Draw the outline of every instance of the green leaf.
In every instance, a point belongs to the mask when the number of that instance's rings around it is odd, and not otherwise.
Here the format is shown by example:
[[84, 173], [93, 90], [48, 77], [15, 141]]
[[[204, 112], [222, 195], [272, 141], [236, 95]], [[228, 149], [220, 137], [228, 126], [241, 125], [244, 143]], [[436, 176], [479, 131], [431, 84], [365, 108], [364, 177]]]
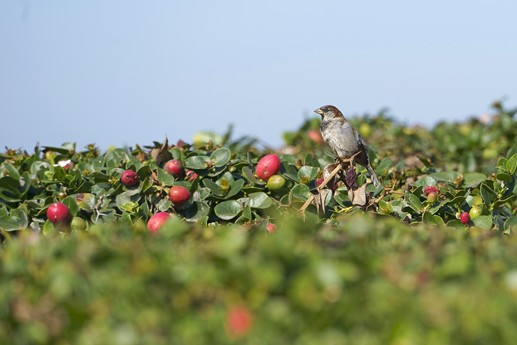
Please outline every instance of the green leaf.
[[248, 205], [250, 204], [246, 205], [245, 204], [242, 216], [244, 218], [247, 220], [251, 220], [252, 218], [252, 212], [250, 206]]
[[95, 199], [95, 195], [91, 193], [79, 193], [74, 195], [73, 194], [76, 203], [81, 210], [90, 211], [92, 211], [95, 206], [96, 201]]
[[489, 181], [482, 183], [480, 187], [480, 192], [483, 200], [485, 204], [488, 208], [490, 208], [492, 204], [497, 198], [497, 194], [489, 185]]
[[391, 159], [389, 158], [384, 158], [375, 168], [374, 170], [380, 172], [382, 172], [390, 167], [393, 163]]
[[496, 178], [500, 181], [510, 182], [512, 180], [512, 176], [510, 174], [504, 173], [497, 173], [496, 176]]
[[494, 209], [494, 210], [502, 206], [507, 203], [510, 203], [516, 196], [516, 194], [510, 194], [508, 197], [497, 200], [493, 203], [493, 205], [492, 209]]
[[466, 198], [464, 195], [457, 195], [459, 196], [455, 196], [453, 199], [447, 200], [445, 200], [443, 204], [446, 205], [460, 205], [465, 202]]
[[172, 203], [168, 198], [164, 198], [159, 201], [159, 202], [155, 204], [157, 209], [160, 211], [166, 211], [170, 209], [172, 205]]
[[137, 189], [133, 190], [131, 190], [121, 193], [116, 196], [116, 204], [120, 209], [122, 205], [127, 203], [134, 202], [136, 203], [140, 198], [140, 191]]
[[6, 175], [11, 177], [17, 180], [20, 178], [20, 174], [16, 168], [11, 164], [7, 162], [5, 162], [0, 166], [0, 170], [2, 168], [7, 170], [8, 174]]
[[230, 220], [234, 218], [238, 215], [243, 211], [243, 207], [242, 204], [235, 200], [229, 200], [220, 203], [215, 206], [214, 211], [214, 212], [218, 218], [225, 220]]
[[491, 229], [493, 224], [491, 216], [482, 215], [472, 219], [472, 221], [476, 227], [488, 230]]
[[512, 234], [516, 232], [517, 230], [517, 216], [512, 216], [506, 220], [504, 224], [504, 231], [510, 233], [508, 234]]
[[129, 213], [133, 213], [138, 207], [138, 203], [134, 202], [128, 202], [121, 204], [119, 207], [121, 210]]
[[203, 179], [203, 185], [210, 190], [213, 195], [218, 197], [222, 197], [223, 196], [223, 192], [220, 186], [216, 183], [208, 178], [204, 178], [206, 179]]
[[10, 212], [9, 216], [0, 217], [0, 228], [5, 229], [3, 230], [9, 231], [22, 230], [27, 228], [28, 224], [28, 217], [24, 210], [19, 209], [15, 209]]
[[21, 187], [20, 191], [19, 189], [20, 194], [20, 198], [24, 198], [27, 194], [31, 186], [32, 182], [30, 175], [27, 171], [25, 171], [20, 179]]
[[255, 208], [262, 209], [269, 208], [273, 203], [272, 199], [265, 193], [263, 192], [258, 192], [254, 193], [249, 194], [249, 205], [251, 208]]
[[471, 188], [476, 186], [485, 180], [486, 180], [486, 175], [485, 175], [481, 173], [474, 172], [470, 173], [465, 173], [464, 176], [464, 183], [467, 188]]
[[456, 172], [438, 172], [430, 175], [430, 176], [434, 178], [438, 181], [453, 182], [459, 174]]
[[456, 219], [454, 219], [447, 222], [447, 227], [452, 228], [457, 230], [461, 230], [465, 228], [465, 227], [460, 220]]
[[157, 174], [158, 180], [162, 186], [170, 186], [174, 185], [175, 181], [175, 177], [165, 171], [164, 169], [158, 168], [157, 170]]
[[152, 171], [150, 167], [148, 166], [142, 166], [142, 167], [138, 169], [137, 174], [138, 175], [140, 179], [144, 179], [152, 174]]
[[436, 185], [436, 181], [433, 177], [429, 176], [425, 176], [425, 177], [420, 179], [414, 183], [414, 186], [419, 187], [432, 186]]
[[210, 159], [206, 156], [190, 156], [192, 157], [188, 157], [185, 161], [185, 167], [191, 169], [206, 169], [207, 167], [207, 161]]
[[0, 198], [8, 202], [16, 202], [20, 201], [19, 179], [15, 179], [10, 176], [5, 176], [0, 179]]
[[196, 201], [186, 210], [184, 214], [185, 220], [192, 222], [197, 221], [199, 221], [209, 216], [210, 211], [210, 207], [206, 202], [202, 201]]
[[421, 212], [423, 206], [421, 202], [417, 196], [411, 193], [407, 193], [405, 197], [405, 199], [408, 204], [414, 211]]
[[302, 166], [298, 171], [297, 176], [300, 183], [306, 184], [311, 181], [315, 179], [316, 179], [320, 169], [316, 167], [304, 166]]
[[46, 235], [51, 233], [55, 231], [56, 231], [54, 224], [48, 220], [47, 219], [43, 225], [42, 230], [43, 235]]
[[299, 182], [298, 172], [295, 166], [290, 164], [284, 164], [285, 168], [284, 176], [295, 182]]
[[241, 179], [240, 180], [236, 180], [231, 182], [230, 184], [230, 188], [227, 194], [226, 193], [226, 198], [228, 199], [236, 195], [241, 191], [243, 186], [244, 186], [245, 181]]
[[260, 185], [264, 185], [265, 183], [265, 182], [258, 179], [254, 174], [252, 170], [249, 166], [246, 166], [242, 168], [242, 174], [247, 180], [253, 184]]
[[210, 194], [210, 189], [205, 187], [200, 187], [202, 188], [198, 188], [193, 194], [193, 200], [196, 201], [201, 201], [207, 198]]
[[74, 216], [76, 216], [79, 209], [79, 207], [76, 201], [75, 195], [70, 195], [72, 196], [67, 196], [63, 201], [63, 202], [69, 209], [70, 213]]
[[305, 202], [311, 195], [309, 186], [308, 186], [304, 184], [296, 184], [291, 190], [289, 194], [289, 198], [290, 202], [297, 201]]
[[507, 171], [512, 175], [516, 173], [517, 169], [517, 154], [513, 154], [507, 161], [506, 166]]
[[210, 157], [214, 162], [214, 166], [217, 167], [222, 167], [224, 166], [230, 161], [231, 157], [231, 153], [229, 149], [225, 147], [221, 147], [213, 152]]
[[439, 216], [437, 215], [433, 215], [429, 212], [425, 212], [422, 217], [424, 223], [427, 223], [439, 225], [441, 226], [446, 224], [445, 223], [443, 219]]

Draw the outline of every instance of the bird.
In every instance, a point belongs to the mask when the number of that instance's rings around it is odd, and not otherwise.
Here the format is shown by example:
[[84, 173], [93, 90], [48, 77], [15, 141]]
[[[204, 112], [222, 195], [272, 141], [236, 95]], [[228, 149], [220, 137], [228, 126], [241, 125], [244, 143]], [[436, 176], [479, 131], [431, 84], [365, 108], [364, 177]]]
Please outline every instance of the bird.
[[345, 118], [339, 109], [332, 105], [325, 105], [313, 111], [321, 116], [322, 120], [320, 126], [321, 135], [335, 153], [339, 161], [348, 160], [355, 156], [354, 160], [367, 169], [371, 177], [371, 179], [375, 187], [381, 186], [377, 176], [371, 165], [368, 153], [368, 146], [364, 139]]

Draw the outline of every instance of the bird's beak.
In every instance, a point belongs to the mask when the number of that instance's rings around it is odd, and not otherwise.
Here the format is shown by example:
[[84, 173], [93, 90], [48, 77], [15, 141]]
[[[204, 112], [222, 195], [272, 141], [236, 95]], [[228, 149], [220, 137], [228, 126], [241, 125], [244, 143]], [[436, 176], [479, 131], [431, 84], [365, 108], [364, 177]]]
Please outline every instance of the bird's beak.
[[314, 110], [314, 112], [322, 116], [323, 116], [324, 112], [320, 109], [322, 108], [317, 108], [319, 109]]

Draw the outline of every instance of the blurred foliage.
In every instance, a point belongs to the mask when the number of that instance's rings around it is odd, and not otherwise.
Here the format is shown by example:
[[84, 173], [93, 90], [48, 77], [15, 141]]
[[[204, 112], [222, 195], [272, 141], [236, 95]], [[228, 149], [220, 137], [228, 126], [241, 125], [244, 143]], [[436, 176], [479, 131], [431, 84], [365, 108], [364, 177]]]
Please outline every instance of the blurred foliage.
[[[43, 236], [35, 232], [23, 232], [0, 251], [0, 343], [7, 344], [237, 344], [481, 344], [511, 344], [517, 337], [517, 245], [516, 238], [472, 228], [468, 231], [446, 230], [425, 224], [407, 225], [391, 217], [376, 216], [356, 212], [322, 223], [314, 216], [303, 221], [298, 217], [283, 217], [275, 234], [268, 233], [263, 223], [247, 229], [236, 224], [212, 228], [183, 222], [176, 217], [154, 234], [148, 233], [143, 222], [94, 225], [86, 232]], [[233, 332], [229, 314], [236, 306], [250, 314], [240, 332]]]

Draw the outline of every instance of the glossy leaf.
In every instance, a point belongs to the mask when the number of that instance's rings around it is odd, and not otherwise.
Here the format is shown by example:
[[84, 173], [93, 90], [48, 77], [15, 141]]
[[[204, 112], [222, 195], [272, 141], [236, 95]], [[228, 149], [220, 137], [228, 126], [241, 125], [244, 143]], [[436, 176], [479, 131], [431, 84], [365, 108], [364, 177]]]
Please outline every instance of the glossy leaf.
[[226, 165], [230, 161], [231, 157], [231, 153], [229, 149], [225, 147], [221, 147], [213, 152], [210, 157], [214, 162], [214, 166], [217, 167], [222, 167]]
[[263, 192], [257, 192], [249, 195], [249, 206], [252, 208], [262, 209], [269, 208], [273, 203], [272, 199], [265, 193]]
[[242, 204], [235, 200], [228, 200], [220, 203], [215, 206], [214, 211], [217, 216], [218, 217], [224, 220], [230, 220], [234, 218], [238, 215], [243, 211], [243, 208]]

